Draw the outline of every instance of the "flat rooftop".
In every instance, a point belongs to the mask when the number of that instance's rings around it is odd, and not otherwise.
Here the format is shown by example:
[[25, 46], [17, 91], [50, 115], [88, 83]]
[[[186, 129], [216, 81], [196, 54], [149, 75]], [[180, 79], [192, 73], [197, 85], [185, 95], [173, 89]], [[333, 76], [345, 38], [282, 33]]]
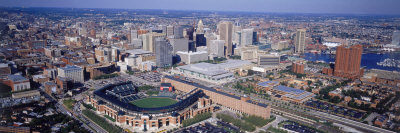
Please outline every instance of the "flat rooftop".
[[[228, 60], [224, 63], [217, 64], [205, 63], [200, 63], [187, 65], [183, 66], [179, 66], [178, 69], [183, 69], [194, 72], [199, 73], [206, 75], [213, 76], [225, 74], [230, 72], [228, 72], [229, 69], [241, 67], [245, 65], [249, 65], [253, 64], [249, 61], [235, 60]], [[232, 75], [231, 73], [230, 75]]]
[[82, 68], [78, 66], [72, 65], [68, 65], [64, 67], [59, 68], [65, 70], [77, 70], [77, 69], [81, 70]]
[[8, 79], [13, 81], [14, 82], [23, 81], [27, 81], [28, 79], [20, 75], [8, 75]]

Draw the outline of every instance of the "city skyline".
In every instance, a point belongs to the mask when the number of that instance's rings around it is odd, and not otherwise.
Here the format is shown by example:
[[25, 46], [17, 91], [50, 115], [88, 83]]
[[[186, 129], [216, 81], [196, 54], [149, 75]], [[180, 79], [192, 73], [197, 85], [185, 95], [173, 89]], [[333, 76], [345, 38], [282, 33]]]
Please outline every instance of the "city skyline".
[[210, 11], [228, 11], [251, 12], [276, 13], [301, 13], [324, 14], [358, 14], [362, 15], [366, 14], [373, 15], [378, 15], [382, 14], [389, 15], [400, 15], [400, 9], [395, 6], [400, 4], [400, 1], [392, 0], [386, 0], [382, 1], [376, 0], [355, 0], [351, 1], [339, 0], [334, 1], [330, 0], [321, 1], [317, 0], [309, 0], [305, 1], [289, 0], [278, 1], [274, 0], [254, 0], [250, 1], [238, 0], [226, 0], [214, 1], [210, 0], [194, 1], [189, 2], [180, 0], [168, 0], [170, 1], [156, 0], [141, 1], [133, 0], [134, 1], [120, 0], [115, 1], [97, 0], [95, 1], [91, 0], [85, 1], [73, 0], [69, 1], [63, 0], [56, 1], [46, 0], [16, 0], [14, 1], [0, 0], [1, 5], [4, 7], [45, 7], [68, 8], [100, 8], [123, 9], [149, 9], [172, 10], [187, 10]]

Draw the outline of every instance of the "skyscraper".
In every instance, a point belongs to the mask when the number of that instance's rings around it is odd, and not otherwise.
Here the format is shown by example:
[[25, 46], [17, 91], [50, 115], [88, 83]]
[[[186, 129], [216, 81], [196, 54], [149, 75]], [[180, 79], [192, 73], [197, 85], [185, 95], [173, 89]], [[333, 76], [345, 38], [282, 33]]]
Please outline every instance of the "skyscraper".
[[397, 30], [393, 32], [392, 39], [392, 44], [395, 45], [399, 45], [400, 47], [400, 31]]
[[174, 28], [173, 34], [174, 32], [174, 38], [179, 39], [179, 38], [183, 38], [183, 27], [179, 25], [175, 26], [174, 27], [173, 30]]
[[253, 41], [253, 29], [243, 29], [241, 33], [241, 42], [240, 44], [241, 46], [252, 45]]
[[361, 63], [361, 58], [363, 49], [361, 45], [355, 45], [348, 47], [346, 47], [342, 45], [343, 46], [338, 46], [336, 52], [336, 57], [334, 71], [334, 76], [342, 77], [351, 79], [355, 79], [358, 78], [363, 75], [363, 71], [360, 67]]
[[223, 21], [224, 22], [220, 22], [218, 28], [219, 26], [219, 30], [220, 40], [224, 40], [225, 42], [225, 53], [224, 51], [225, 56], [231, 56], [232, 54], [232, 24], [231, 22]]
[[295, 42], [295, 52], [298, 53], [304, 53], [305, 45], [305, 39], [306, 29], [298, 29], [296, 33]]
[[198, 25], [196, 31], [197, 34], [203, 34], [204, 32], [204, 26], [202, 20], [199, 20]]
[[224, 47], [225, 41], [223, 40], [212, 40], [211, 39], [210, 44], [208, 48], [210, 50], [208, 50], [210, 55], [213, 55], [215, 57], [224, 57]]
[[167, 26], [166, 29], [166, 33], [167, 37], [173, 36], [174, 34], [174, 26]]
[[206, 39], [204, 35], [205, 34], [201, 34], [199, 33], [197, 34], [196, 35], [196, 47], [205, 46], [206, 46]]
[[156, 66], [159, 67], [163, 67], [172, 66], [172, 53], [173, 49], [170, 43], [164, 38], [156, 38], [155, 45], [156, 62]]

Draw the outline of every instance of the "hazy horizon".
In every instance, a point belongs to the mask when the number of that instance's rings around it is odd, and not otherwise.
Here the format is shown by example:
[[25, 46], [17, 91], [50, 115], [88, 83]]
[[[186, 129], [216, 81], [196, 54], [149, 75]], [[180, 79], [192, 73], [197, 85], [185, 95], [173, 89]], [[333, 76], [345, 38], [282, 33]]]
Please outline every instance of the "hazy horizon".
[[116, 0], [112, 1], [104, 0], [86, 0], [84, 1], [76, 0], [15, 0], [11, 1], [7, 0], [0, 0], [1, 7], [43, 7], [66, 8], [100, 8], [123, 9], [149, 9], [168, 10], [215, 11], [228, 11], [251, 12], [287, 13], [301, 13], [324, 14], [368, 14], [375, 15], [379, 14], [392, 15], [400, 15], [400, 8], [398, 8], [400, 1], [396, 0], [353, 0], [349, 1], [343, 0], [279, 0], [281, 1], [273, 0], [220, 0], [216, 1], [210, 0], [200, 0], [196, 1], [186, 0], [149, 0], [145, 1], [131, 0]]

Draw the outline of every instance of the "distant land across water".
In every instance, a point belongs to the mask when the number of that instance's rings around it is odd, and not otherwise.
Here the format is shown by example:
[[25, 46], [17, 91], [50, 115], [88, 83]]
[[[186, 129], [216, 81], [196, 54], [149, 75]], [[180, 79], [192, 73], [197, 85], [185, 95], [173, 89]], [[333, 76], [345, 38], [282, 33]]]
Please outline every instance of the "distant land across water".
[[[386, 67], [377, 65], [377, 63], [382, 61], [387, 58], [392, 59], [400, 60], [400, 53], [384, 53], [380, 54], [374, 53], [364, 53], [363, 55], [362, 53], [361, 66], [366, 68], [367, 69], [379, 69], [393, 71], [399, 71], [400, 73], [400, 68], [396, 67]], [[320, 54], [308, 53], [303, 54], [306, 56], [303, 58], [309, 61], [324, 61], [327, 63], [331, 62], [335, 62], [335, 55], [333, 54]]]

